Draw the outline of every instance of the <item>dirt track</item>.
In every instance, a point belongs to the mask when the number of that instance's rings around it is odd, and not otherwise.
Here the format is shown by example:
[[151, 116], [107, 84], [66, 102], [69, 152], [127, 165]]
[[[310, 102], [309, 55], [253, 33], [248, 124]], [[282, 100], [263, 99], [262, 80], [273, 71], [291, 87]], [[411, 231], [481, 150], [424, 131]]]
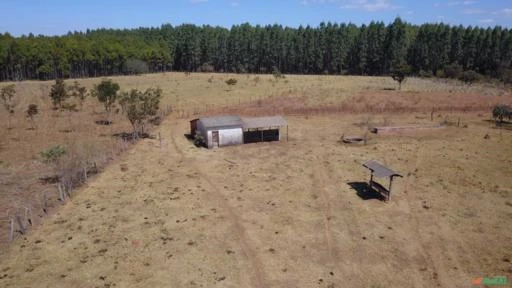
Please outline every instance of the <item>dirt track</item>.
[[[167, 119], [160, 128], [164, 143], [161, 148], [157, 140], [145, 140], [138, 144], [123, 158], [85, 187], [51, 219], [47, 220], [24, 240], [16, 242], [0, 264], [0, 287], [120, 287], [468, 287], [473, 277], [482, 276], [510, 275], [510, 263], [502, 260], [511, 255], [512, 232], [506, 228], [511, 219], [511, 188], [509, 182], [510, 160], [501, 161], [504, 155], [512, 155], [510, 133], [490, 130], [476, 119], [467, 129], [450, 127], [441, 132], [396, 136], [375, 136], [367, 146], [352, 147], [336, 143], [341, 133], [356, 129], [351, 117], [290, 117], [290, 142], [254, 144], [211, 150], [197, 149], [183, 136], [189, 126], [187, 120]], [[396, 181], [391, 201], [386, 204], [377, 200], [362, 200], [347, 183], [366, 181], [368, 176], [360, 164], [367, 159], [376, 159], [389, 164], [406, 176]], [[490, 134], [491, 140], [470, 136]]]

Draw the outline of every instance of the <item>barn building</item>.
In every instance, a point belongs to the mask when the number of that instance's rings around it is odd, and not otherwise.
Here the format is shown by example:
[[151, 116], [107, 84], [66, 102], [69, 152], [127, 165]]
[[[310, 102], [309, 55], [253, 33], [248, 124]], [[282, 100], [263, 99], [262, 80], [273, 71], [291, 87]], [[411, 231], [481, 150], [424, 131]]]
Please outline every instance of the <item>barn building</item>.
[[197, 134], [201, 135], [207, 148], [215, 148], [224, 146], [237, 145], [248, 143], [275, 141], [281, 140], [281, 128], [286, 127], [286, 136], [288, 131], [287, 123], [281, 116], [259, 117], [246, 117], [242, 118], [238, 116], [217, 116], [215, 117], [198, 118], [190, 121], [191, 129], [191, 134], [193, 137]]

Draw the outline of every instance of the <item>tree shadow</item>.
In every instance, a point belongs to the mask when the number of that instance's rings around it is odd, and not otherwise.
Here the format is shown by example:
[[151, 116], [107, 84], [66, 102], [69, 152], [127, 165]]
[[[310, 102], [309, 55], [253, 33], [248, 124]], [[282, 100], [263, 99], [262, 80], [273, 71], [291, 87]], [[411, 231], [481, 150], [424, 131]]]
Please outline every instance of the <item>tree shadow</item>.
[[347, 184], [353, 189], [356, 191], [357, 196], [358, 196], [363, 200], [370, 200], [374, 199], [382, 201], [386, 200], [384, 196], [380, 193], [369, 186], [367, 182], [348, 182]]
[[139, 133], [130, 132], [132, 133], [124, 132], [119, 132], [121, 133], [116, 133], [112, 134], [112, 136], [125, 141], [132, 141], [140, 139], [144, 139], [148, 138], [151, 139], [155, 139], [155, 137], [150, 135], [147, 133], [143, 133], [137, 132]]

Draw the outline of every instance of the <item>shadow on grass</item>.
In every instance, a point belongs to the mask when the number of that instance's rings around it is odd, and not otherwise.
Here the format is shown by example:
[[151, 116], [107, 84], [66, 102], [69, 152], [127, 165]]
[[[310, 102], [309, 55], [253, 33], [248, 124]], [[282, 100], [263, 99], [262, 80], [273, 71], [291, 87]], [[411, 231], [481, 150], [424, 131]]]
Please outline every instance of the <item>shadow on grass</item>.
[[151, 136], [147, 133], [136, 133], [132, 132], [130, 133], [126, 132], [122, 132], [120, 133], [116, 133], [112, 134], [112, 136], [123, 140], [126, 141], [133, 141], [139, 139], [145, 139], [147, 138], [154, 139], [156, 138]]
[[385, 197], [381, 194], [369, 186], [367, 182], [348, 182], [347, 184], [353, 189], [355, 190], [357, 195], [363, 200], [370, 200], [374, 199], [382, 201], [385, 201]]

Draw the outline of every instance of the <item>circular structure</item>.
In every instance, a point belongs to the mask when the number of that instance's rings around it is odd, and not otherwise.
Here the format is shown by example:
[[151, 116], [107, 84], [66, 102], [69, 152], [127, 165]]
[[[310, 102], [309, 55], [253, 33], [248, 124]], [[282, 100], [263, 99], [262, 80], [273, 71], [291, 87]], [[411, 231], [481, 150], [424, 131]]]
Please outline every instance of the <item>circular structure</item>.
[[360, 136], [342, 136], [342, 142], [348, 144], [363, 144], [366, 142], [364, 138]]

